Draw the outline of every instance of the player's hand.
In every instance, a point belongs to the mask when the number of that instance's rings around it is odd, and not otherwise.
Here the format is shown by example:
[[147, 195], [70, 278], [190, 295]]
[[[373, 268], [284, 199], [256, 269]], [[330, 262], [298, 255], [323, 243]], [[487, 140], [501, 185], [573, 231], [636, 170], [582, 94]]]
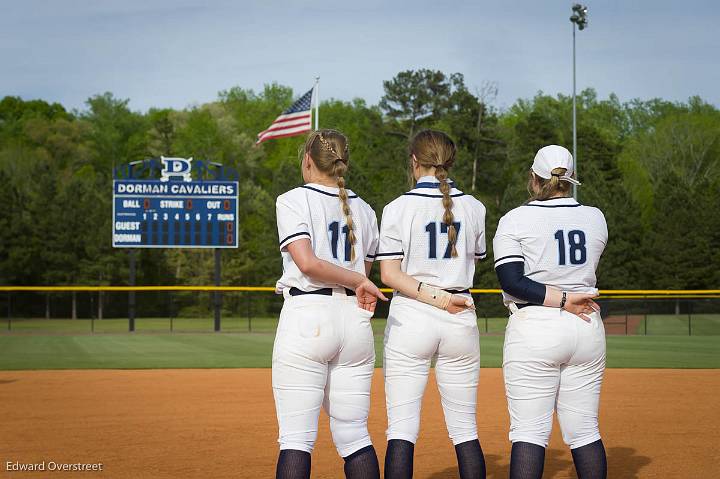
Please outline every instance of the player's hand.
[[368, 279], [366, 277], [355, 289], [358, 305], [362, 309], [366, 310], [373, 313], [375, 310], [378, 298], [384, 301], [388, 301], [388, 300], [375, 284]]
[[476, 310], [472, 299], [461, 295], [453, 294], [450, 299], [450, 302], [446, 308], [447, 311], [452, 314], [456, 314], [464, 311], [469, 309], [472, 310]]
[[564, 308], [567, 311], [579, 317], [586, 322], [590, 322], [591, 319], [588, 315], [594, 312], [600, 312], [600, 307], [593, 299], [597, 297], [597, 294], [589, 293], [568, 293], [566, 302]]

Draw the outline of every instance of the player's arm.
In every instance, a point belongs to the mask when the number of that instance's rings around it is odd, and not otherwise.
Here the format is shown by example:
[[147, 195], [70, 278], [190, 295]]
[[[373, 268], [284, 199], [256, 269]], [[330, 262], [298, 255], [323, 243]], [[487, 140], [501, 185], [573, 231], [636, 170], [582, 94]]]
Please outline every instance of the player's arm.
[[[393, 260], [383, 260], [380, 265], [381, 275], [381, 279], [384, 284], [410, 298], [414, 298], [423, 301], [421, 294], [421, 283], [401, 270], [401, 260], [395, 259]], [[450, 295], [448, 304], [444, 309], [453, 314], [469, 309], [474, 309], [472, 301], [464, 297], [457, 295]], [[439, 304], [429, 303], [439, 307]]]
[[[592, 321], [588, 315], [594, 312], [600, 312], [600, 307], [593, 299], [599, 295], [594, 293], [586, 293], [564, 292], [554, 287], [546, 286], [546, 294], [544, 304], [545, 306], [560, 307], [565, 310], [578, 316], [586, 322]], [[563, 306], [563, 294], [566, 299]]]
[[503, 290], [514, 297], [530, 303], [551, 307], [562, 308], [578, 316], [585, 321], [589, 321], [589, 317], [585, 316], [595, 311], [599, 311], [599, 307], [593, 300], [597, 295], [590, 293], [565, 293], [566, 300], [563, 305], [563, 291], [556, 288], [539, 283], [524, 275], [524, 261], [515, 261], [502, 264], [496, 267], [496, 274]]
[[359, 306], [373, 312], [377, 300], [371, 298], [379, 298], [387, 302], [387, 298], [383, 294], [366, 276], [351, 270], [333, 264], [317, 257], [314, 253], [309, 239], [303, 238], [290, 243], [286, 247], [294, 262], [303, 274], [318, 282], [342, 285], [357, 292]]
[[384, 260], [380, 262], [381, 279], [384, 284], [410, 298], [415, 298], [418, 292], [419, 282], [401, 270], [401, 260]]

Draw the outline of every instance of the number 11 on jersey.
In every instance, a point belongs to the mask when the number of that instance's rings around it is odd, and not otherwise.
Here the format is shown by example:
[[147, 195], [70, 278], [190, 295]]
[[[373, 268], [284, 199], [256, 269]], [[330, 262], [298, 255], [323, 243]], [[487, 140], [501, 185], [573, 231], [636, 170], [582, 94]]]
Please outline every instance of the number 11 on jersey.
[[[330, 237], [332, 254], [334, 259], [338, 259], [338, 245], [340, 230], [339, 221], [334, 222], [330, 223], [328, 228], [331, 234], [331, 239]], [[347, 225], [342, 226], [342, 232], [344, 236], [345, 251], [344, 252], [344, 261], [349, 262], [351, 257], [351, 245], [348, 239], [349, 229]]]

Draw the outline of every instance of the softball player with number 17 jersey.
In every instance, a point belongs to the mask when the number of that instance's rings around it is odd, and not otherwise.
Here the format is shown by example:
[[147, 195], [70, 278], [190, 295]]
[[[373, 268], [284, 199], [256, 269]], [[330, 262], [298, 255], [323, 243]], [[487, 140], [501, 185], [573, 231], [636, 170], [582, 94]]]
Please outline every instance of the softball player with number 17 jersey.
[[310, 475], [310, 456], [316, 440], [320, 407], [324, 408], [330, 418], [330, 428], [338, 453], [345, 459], [344, 470], [347, 479], [379, 479], [379, 465], [367, 428], [371, 381], [375, 360], [373, 335], [370, 323], [377, 297], [385, 298], [367, 278], [378, 244], [377, 220], [371, 207], [343, 185], [348, 161], [347, 139], [332, 129], [312, 133], [306, 145], [303, 172], [306, 184], [279, 196], [277, 200], [277, 220], [284, 270], [276, 288], [285, 297], [273, 349], [272, 368], [272, 383], [279, 426], [280, 455], [275, 476], [280, 479], [308, 479]]
[[388, 448], [385, 461], [385, 479], [412, 478], [414, 446], [419, 432], [421, 405], [432, 359], [436, 358], [435, 371], [449, 435], [455, 447], [461, 479], [485, 477], [485, 466], [476, 428], [476, 400], [480, 361], [479, 338], [476, 316], [469, 290], [472, 285], [476, 261], [486, 256], [484, 224], [485, 208], [481, 202], [455, 188], [447, 176], [455, 158], [456, 149], [451, 139], [442, 132], [424, 130], [416, 135], [410, 146], [413, 173], [417, 181], [415, 188], [388, 204], [383, 211], [378, 257], [383, 282], [394, 289], [385, 335], [384, 362], [386, 400], [388, 419]]
[[511, 313], [505, 335], [503, 370], [511, 422], [509, 439], [513, 442], [510, 471], [511, 479], [542, 478], [544, 455], [551, 431], [555, 408], [565, 441], [570, 446], [579, 479], [605, 477], [607, 465], [598, 426], [599, 396], [605, 364], [605, 334], [599, 310], [591, 298], [597, 295], [596, 270], [608, 238], [607, 226], [602, 212], [597, 208], [581, 205], [569, 195], [571, 183], [579, 184], [573, 177], [573, 158], [564, 147], [552, 145], [539, 149], [533, 164], [529, 186], [534, 199], [502, 216], [493, 242], [496, 272], [503, 289], [503, 298]]

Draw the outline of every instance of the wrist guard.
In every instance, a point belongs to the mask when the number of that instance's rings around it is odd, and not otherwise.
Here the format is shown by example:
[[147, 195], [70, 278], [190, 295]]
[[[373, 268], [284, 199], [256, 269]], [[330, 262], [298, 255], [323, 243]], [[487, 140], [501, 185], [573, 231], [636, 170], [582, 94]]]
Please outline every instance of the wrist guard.
[[433, 287], [421, 282], [418, 288], [418, 292], [416, 299], [424, 303], [429, 304], [443, 310], [445, 310], [449, 304], [452, 294], [441, 289]]

